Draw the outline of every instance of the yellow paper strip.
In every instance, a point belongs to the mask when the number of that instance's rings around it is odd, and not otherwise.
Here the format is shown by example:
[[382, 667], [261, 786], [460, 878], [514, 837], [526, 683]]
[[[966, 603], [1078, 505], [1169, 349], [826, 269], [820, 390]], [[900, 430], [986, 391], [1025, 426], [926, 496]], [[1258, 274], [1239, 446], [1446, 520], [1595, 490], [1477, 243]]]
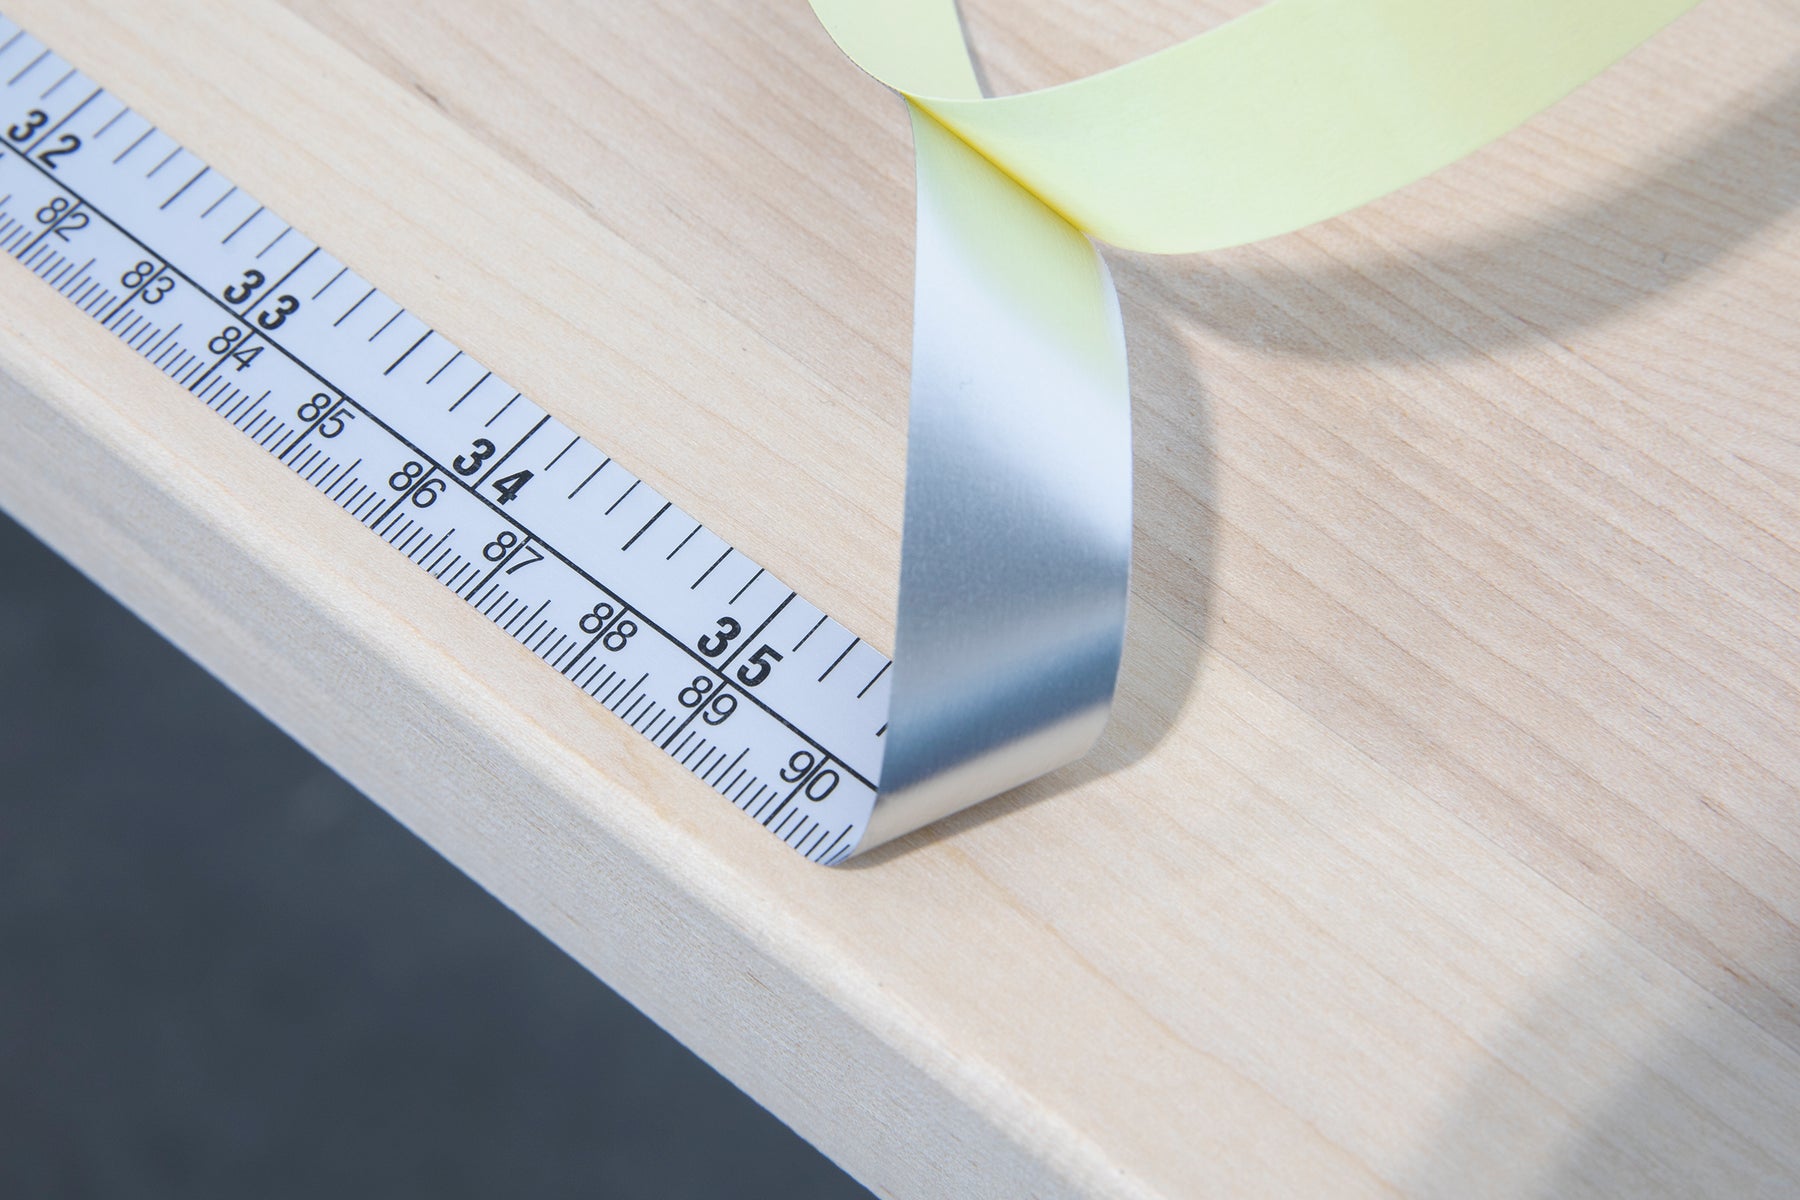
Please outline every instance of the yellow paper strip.
[[980, 98], [967, 64], [953, 0], [812, 0], [814, 9], [839, 46], [864, 70], [905, 95], [1084, 231], [1123, 248], [1156, 252], [1192, 252], [1255, 241], [1326, 219], [1413, 181], [1501, 135], [1589, 79], [1694, 4], [1696, 0], [1275, 0], [1243, 17], [1131, 64], [1065, 85], [1010, 97]]

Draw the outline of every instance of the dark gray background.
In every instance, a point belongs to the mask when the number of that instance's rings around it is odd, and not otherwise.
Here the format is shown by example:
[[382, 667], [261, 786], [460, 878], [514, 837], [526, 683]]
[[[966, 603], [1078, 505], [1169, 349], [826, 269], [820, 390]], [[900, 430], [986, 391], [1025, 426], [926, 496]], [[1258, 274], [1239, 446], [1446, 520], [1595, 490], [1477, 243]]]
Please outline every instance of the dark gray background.
[[0, 1197], [582, 1196], [844, 1198], [869, 1194], [9, 520], [0, 514]]

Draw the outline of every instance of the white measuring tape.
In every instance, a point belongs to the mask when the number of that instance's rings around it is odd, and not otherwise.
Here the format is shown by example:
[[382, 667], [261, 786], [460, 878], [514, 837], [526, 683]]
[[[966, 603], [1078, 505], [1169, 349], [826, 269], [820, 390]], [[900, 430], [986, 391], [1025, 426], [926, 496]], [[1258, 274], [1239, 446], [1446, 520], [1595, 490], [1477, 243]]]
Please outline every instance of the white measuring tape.
[[0, 22], [0, 247], [168, 376], [795, 850], [818, 863], [839, 863], [857, 849], [875, 800], [889, 707], [890, 661], [553, 417], [11, 22]]

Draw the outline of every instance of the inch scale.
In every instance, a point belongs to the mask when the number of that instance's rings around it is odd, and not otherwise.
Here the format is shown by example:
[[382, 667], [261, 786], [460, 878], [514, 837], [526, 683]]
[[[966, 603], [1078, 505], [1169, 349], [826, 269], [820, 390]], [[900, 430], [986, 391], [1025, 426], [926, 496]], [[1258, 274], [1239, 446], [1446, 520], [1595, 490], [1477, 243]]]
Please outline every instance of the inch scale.
[[0, 248], [548, 664], [809, 860], [836, 865], [855, 851], [874, 801], [888, 710], [890, 661], [531, 401], [10, 21], [0, 20]]

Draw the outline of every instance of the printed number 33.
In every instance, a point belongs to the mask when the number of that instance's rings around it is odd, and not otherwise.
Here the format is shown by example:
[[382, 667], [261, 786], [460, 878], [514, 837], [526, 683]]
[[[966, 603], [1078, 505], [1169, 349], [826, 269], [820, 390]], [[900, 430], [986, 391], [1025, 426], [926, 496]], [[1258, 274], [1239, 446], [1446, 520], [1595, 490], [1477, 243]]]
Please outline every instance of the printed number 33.
[[[273, 307], [265, 307], [257, 314], [256, 323], [264, 329], [272, 330], [281, 327], [289, 317], [298, 311], [301, 303], [291, 294], [282, 294], [276, 297]], [[244, 272], [242, 281], [226, 287], [222, 293], [223, 299], [234, 305], [245, 304], [266, 281], [266, 276], [257, 269], [249, 269]]]

